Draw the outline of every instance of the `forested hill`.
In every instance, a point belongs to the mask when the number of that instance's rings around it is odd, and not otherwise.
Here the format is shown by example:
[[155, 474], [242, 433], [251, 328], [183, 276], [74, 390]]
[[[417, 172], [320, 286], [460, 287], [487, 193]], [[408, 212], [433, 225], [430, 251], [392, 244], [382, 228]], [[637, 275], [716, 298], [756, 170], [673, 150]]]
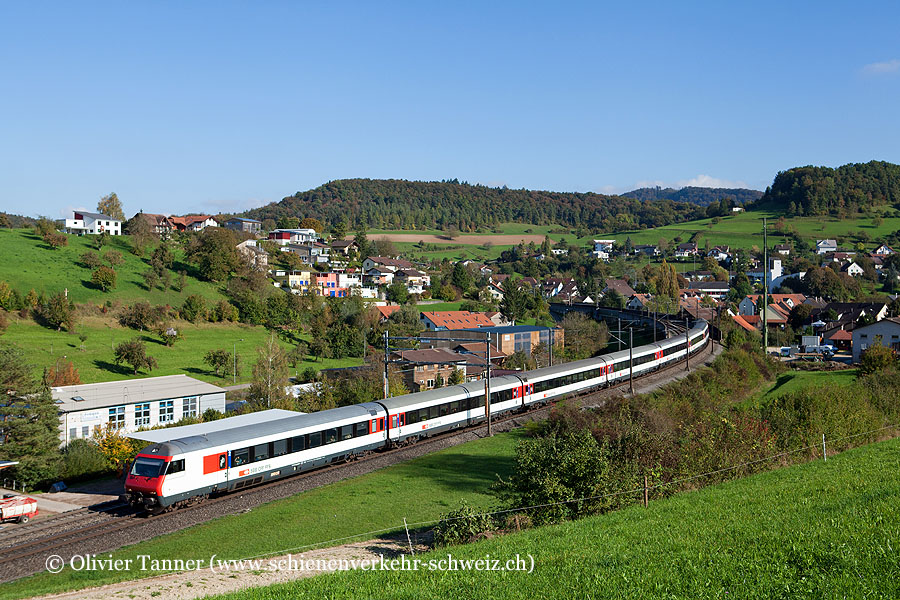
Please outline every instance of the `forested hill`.
[[419, 182], [400, 180], [347, 179], [333, 181], [312, 190], [297, 193], [276, 203], [248, 211], [245, 216], [258, 219], [289, 217], [313, 217], [332, 225], [344, 221], [352, 228], [362, 225], [378, 229], [414, 229], [424, 227], [444, 228], [453, 225], [464, 232], [498, 225], [505, 222], [518, 222], [538, 225], [557, 224], [573, 228], [610, 232], [655, 227], [689, 220], [702, 216], [703, 211], [695, 205], [669, 201], [647, 202], [631, 198], [590, 193], [564, 193], [496, 188], [450, 181], [438, 182]]
[[734, 200], [736, 204], [742, 205], [757, 201], [763, 196], [763, 192], [756, 190], [741, 188], [710, 188], [689, 186], [679, 189], [654, 187], [656, 188], [642, 188], [621, 194], [627, 197], [648, 201], [667, 199], [679, 202], [686, 202], [702, 206], [707, 206], [724, 198]]
[[759, 206], [784, 211], [788, 216], [847, 215], [882, 206], [900, 206], [900, 165], [879, 161], [871, 161], [867, 163], [853, 163], [836, 168], [809, 166], [799, 167], [778, 173], [773, 183], [759, 202]]

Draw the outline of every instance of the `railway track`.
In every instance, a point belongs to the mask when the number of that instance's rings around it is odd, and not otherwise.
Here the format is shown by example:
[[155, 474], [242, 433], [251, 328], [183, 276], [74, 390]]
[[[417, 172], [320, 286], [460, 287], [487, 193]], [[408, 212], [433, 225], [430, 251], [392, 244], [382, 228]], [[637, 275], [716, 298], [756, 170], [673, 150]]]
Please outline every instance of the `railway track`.
[[[478, 425], [450, 430], [421, 440], [413, 444], [399, 446], [369, 454], [360, 458], [319, 468], [284, 479], [258, 485], [240, 492], [221, 495], [174, 511], [153, 516], [134, 511], [115, 516], [107, 512], [123, 508], [121, 504], [107, 508], [107, 511], [72, 511], [70, 523], [77, 523], [78, 517], [89, 519], [88, 513], [108, 513], [97, 522], [83, 526], [83, 520], [77, 528], [41, 537], [40, 532], [58, 529], [64, 523], [55, 521], [42, 524], [37, 536], [30, 536], [25, 542], [3, 547], [4, 538], [0, 538], [0, 582], [8, 581], [43, 570], [43, 559], [50, 554], [57, 554], [67, 557], [85, 553], [86, 544], [99, 538], [113, 539], [114, 535], [133, 529], [148, 528], [156, 532], [148, 536], [129, 536], [127, 545], [227, 514], [243, 512], [249, 508], [223, 511], [210, 511], [210, 507], [225, 504], [251, 504], [249, 509], [274, 499], [266, 494], [275, 488], [302, 487], [303, 481], [321, 479], [327, 480], [313, 487], [344, 478], [332, 478], [330, 474], [377, 462], [363, 473], [429, 453], [431, 447], [444, 448], [453, 437], [477, 437], [487, 430], [487, 422]], [[555, 401], [523, 411], [510, 413], [491, 419], [492, 427], [499, 432], [509, 430], [550, 411]], [[576, 396], [585, 400], [598, 394], [606, 394], [628, 391], [629, 380], [625, 379], [615, 385], [586, 392]], [[635, 381], [641, 381], [684, 368], [684, 362], [678, 362], [659, 370], [636, 377]], [[198, 511], [207, 512], [214, 516], [181, 526], [169, 527], [165, 525], [191, 521], [190, 515]], [[691, 358], [699, 364], [710, 353], [715, 344], [711, 340], [704, 349]], [[114, 545], [93, 552], [106, 552], [126, 544]], [[393, 456], [403, 456], [412, 450], [412, 455], [392, 461]], [[469, 440], [461, 439], [450, 446]], [[351, 473], [346, 476], [351, 477], [361, 473]], [[289, 496], [298, 492], [291, 492], [281, 497]]]

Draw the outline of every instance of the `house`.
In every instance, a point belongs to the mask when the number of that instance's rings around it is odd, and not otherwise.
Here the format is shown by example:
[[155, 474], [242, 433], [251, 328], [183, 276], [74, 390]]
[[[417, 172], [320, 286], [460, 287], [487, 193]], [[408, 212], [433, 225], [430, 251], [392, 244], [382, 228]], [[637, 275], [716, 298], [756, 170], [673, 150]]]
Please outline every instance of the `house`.
[[[482, 335], [489, 334], [492, 346], [498, 348], [504, 353], [509, 355], [518, 351], [530, 355], [534, 347], [542, 344], [548, 348], [552, 340], [554, 347], [562, 347], [564, 343], [564, 331], [561, 327], [553, 328], [525, 325], [516, 325], [503, 327], [484, 327], [462, 330]], [[453, 334], [461, 333], [462, 331]]]
[[849, 331], [843, 328], [840, 328], [824, 337], [829, 341], [837, 348], [841, 350], [851, 350], [852, 346], [852, 331]]
[[415, 269], [415, 264], [405, 260], [386, 257], [376, 257], [369, 257], [364, 260], [362, 266], [364, 271], [367, 272], [374, 268], [380, 268], [391, 272], [395, 272], [401, 269]]
[[733, 214], [739, 213], [744, 211], [744, 208], [739, 206], [736, 206], [731, 208], [731, 210]]
[[783, 256], [789, 256], [791, 251], [790, 245], [784, 244], [778, 244], [774, 246], [774, 251]]
[[729, 282], [709, 281], [700, 281], [696, 282], [689, 282], [688, 287], [682, 290], [682, 295], [695, 296], [709, 296], [715, 299], [720, 299], [725, 297], [729, 293], [730, 287]]
[[883, 257], [893, 254], [895, 252], [889, 246], [885, 244], [881, 244], [879, 247], [874, 250], [873, 254]]
[[267, 236], [268, 239], [280, 245], [297, 244], [312, 244], [318, 239], [318, 235], [314, 229], [306, 228], [301, 229], [276, 229], [269, 232]]
[[850, 262], [850, 263], [843, 265], [840, 270], [842, 272], [854, 277], [858, 277], [863, 275], [865, 273], [864, 269], [855, 262]]
[[170, 217], [169, 220], [177, 231], [200, 231], [208, 227], [216, 227], [219, 225], [212, 216], [206, 215], [190, 215], [181, 217]]
[[440, 331], [469, 329], [487, 327], [494, 327], [495, 323], [483, 313], [464, 311], [445, 311], [441, 312], [420, 312], [420, 321], [428, 331]]
[[110, 235], [121, 235], [122, 230], [121, 225], [121, 221], [107, 215], [82, 211], [74, 211], [72, 219], [65, 219], [65, 233], [79, 235], [108, 233]]
[[106, 426], [127, 433], [160, 425], [173, 424], [186, 417], [199, 417], [208, 409], [225, 412], [225, 390], [213, 385], [182, 374], [90, 384], [82, 384], [50, 388], [59, 413], [60, 438], [63, 445], [75, 439], [89, 438]]
[[460, 370], [464, 380], [467, 357], [443, 348], [434, 348], [430, 349], [397, 351], [391, 354], [391, 361], [411, 365], [412, 369], [408, 367], [402, 369], [402, 374], [408, 388], [413, 391], [421, 391], [435, 388], [438, 385], [446, 385], [455, 371]]
[[852, 331], [852, 363], [858, 363], [863, 352], [870, 347], [877, 344], [891, 348], [900, 352], [900, 318], [894, 317], [881, 320], [875, 323], [868, 325], [857, 327]]
[[495, 311], [487, 311], [483, 314], [496, 326], [511, 326], [515, 324], [514, 322], [508, 320], [501, 312]]
[[601, 291], [601, 298], [611, 290], [615, 291], [625, 299], [630, 298], [636, 294], [635, 290], [623, 279], [606, 279], [605, 282], [606, 287]]
[[551, 252], [554, 256], [561, 256], [568, 255], [569, 250], [566, 248], [553, 248], [552, 247]]
[[495, 301], [502, 301], [504, 297], [504, 293], [502, 287], [493, 281], [490, 281], [488, 285], [487, 290], [491, 297]]
[[379, 318], [379, 323], [385, 323], [390, 317], [394, 313], [400, 310], [402, 306], [396, 305], [388, 305], [384, 306], [376, 306], [375, 308], [380, 315]]
[[837, 251], [837, 245], [836, 240], [832, 239], [824, 239], [822, 240], [817, 240], [816, 245], [816, 254], [826, 254]]
[[718, 262], [722, 262], [727, 261], [731, 259], [730, 247], [726, 245], [727, 246], [716, 246], [711, 249], [707, 252], [707, 256], [711, 257]]
[[566, 296], [571, 296], [577, 294], [577, 286], [573, 278], [548, 278], [541, 283], [541, 293], [546, 298], [551, 298], [561, 294], [565, 291]]
[[769, 290], [771, 291], [772, 282], [781, 277], [783, 273], [782, 265], [782, 261], [780, 257], [769, 257], [768, 261], [769, 265], [768, 272], [760, 266], [754, 267], [747, 271], [746, 275], [751, 282], [758, 283], [763, 283], [763, 278], [767, 276], [769, 285]]
[[394, 274], [394, 281], [406, 284], [409, 294], [422, 294], [424, 287], [430, 287], [430, 276], [414, 268], [398, 269]]
[[141, 218], [149, 224], [154, 233], [165, 239], [171, 232], [174, 226], [172, 224], [168, 216], [160, 214], [144, 213], [141, 211], [134, 216], [133, 219]]
[[635, 254], [644, 254], [650, 256], [659, 256], [661, 253], [658, 247], [654, 245], [646, 245], [642, 244], [640, 245], [635, 245], [633, 248]]
[[[467, 363], [471, 364], [473, 363], [482, 365], [486, 365], [488, 346], [487, 342], [467, 342], [457, 344], [453, 349], [457, 354], [465, 355]], [[491, 343], [490, 348], [490, 361], [493, 366], [499, 367], [508, 355], [501, 351]]]
[[675, 254], [675, 258], [686, 258], [697, 255], [698, 251], [698, 247], [696, 243], [690, 242], [680, 244], [676, 247]]
[[[806, 297], [802, 294], [769, 294], [769, 296], [775, 304], [782, 304], [787, 307], [789, 311], [802, 304], [806, 301]], [[759, 313], [758, 302], [760, 298], [760, 294], [749, 294], [738, 303], [738, 312], [742, 315], [755, 315]]]
[[644, 308], [650, 304], [652, 297], [650, 294], [634, 294], [629, 300], [626, 304], [626, 308], [633, 310], [640, 310]]
[[754, 323], [758, 323], [758, 317], [754, 315], [755, 319], [754, 317], [752, 324], [749, 316], [741, 315], [732, 315], [732, 319], [734, 323], [746, 331], [751, 332], [757, 332], [758, 330]]
[[595, 240], [593, 242], [593, 246], [592, 255], [596, 258], [602, 260], [609, 260], [610, 256], [613, 251], [615, 240]]
[[225, 222], [224, 226], [229, 229], [241, 232], [249, 233], [255, 235], [261, 233], [261, 221], [245, 218], [234, 217]]
[[373, 267], [366, 271], [363, 278], [365, 285], [376, 286], [381, 286], [392, 285], [394, 278], [394, 272], [387, 268]]
[[340, 254], [348, 257], [352, 250], [358, 250], [358, 245], [355, 240], [336, 240], [331, 243], [331, 250], [336, 254]]
[[266, 271], [268, 267], [268, 253], [263, 248], [259, 247], [255, 239], [249, 239], [239, 243], [236, 247], [242, 258], [251, 268], [261, 271]]

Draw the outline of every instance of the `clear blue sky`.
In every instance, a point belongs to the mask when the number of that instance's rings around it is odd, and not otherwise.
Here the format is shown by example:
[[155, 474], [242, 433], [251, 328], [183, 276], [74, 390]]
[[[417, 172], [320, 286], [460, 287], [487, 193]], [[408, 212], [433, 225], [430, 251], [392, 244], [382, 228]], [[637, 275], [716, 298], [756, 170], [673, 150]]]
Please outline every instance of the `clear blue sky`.
[[644, 184], [684, 185], [694, 181], [765, 188], [778, 170], [805, 164], [837, 165], [873, 159], [900, 162], [900, 3], [776, 2], [552, 3], [500, 2], [216, 2], [2, 3], [0, 17], [0, 210], [60, 217], [73, 208], [93, 208], [101, 195], [117, 191], [128, 216], [136, 212], [239, 211], [339, 178], [457, 179], [492, 185], [566, 191], [625, 191]]

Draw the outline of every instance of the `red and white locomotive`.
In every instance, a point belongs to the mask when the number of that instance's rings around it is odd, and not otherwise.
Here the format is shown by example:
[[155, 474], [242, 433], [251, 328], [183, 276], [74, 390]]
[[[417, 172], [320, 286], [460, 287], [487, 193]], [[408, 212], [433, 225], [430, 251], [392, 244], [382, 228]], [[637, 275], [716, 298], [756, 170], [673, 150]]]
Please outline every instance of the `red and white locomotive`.
[[[237, 416], [214, 422], [213, 430], [153, 444], [140, 451], [125, 482], [125, 499], [154, 513], [203, 499], [211, 494], [232, 491], [344, 460], [396, 444], [405, 443], [451, 429], [463, 427], [486, 420], [484, 381], [478, 381], [308, 414], [287, 413], [262, 422]], [[611, 385], [630, 377], [632, 363], [635, 376], [684, 359], [690, 342], [690, 354], [698, 352], [708, 343], [709, 327], [705, 320], [697, 320], [686, 336], [681, 335], [659, 342], [588, 359], [490, 379], [490, 408], [492, 416], [599, 387]]]

